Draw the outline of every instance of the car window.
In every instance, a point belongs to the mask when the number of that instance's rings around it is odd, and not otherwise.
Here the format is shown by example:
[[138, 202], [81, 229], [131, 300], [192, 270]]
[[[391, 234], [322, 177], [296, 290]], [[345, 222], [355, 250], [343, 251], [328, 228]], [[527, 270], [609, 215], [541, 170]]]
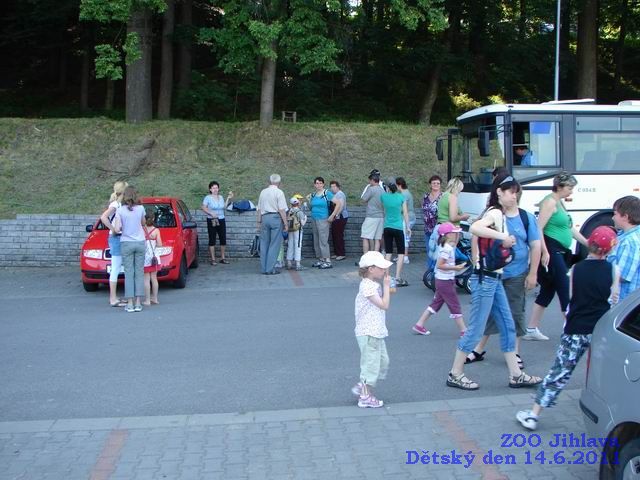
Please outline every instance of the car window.
[[638, 306], [623, 320], [618, 328], [618, 330], [640, 341], [640, 306]]
[[192, 220], [192, 216], [191, 213], [186, 205], [183, 201], [179, 201], [178, 204], [181, 210], [183, 211], [185, 218], [187, 221], [191, 221]]
[[154, 223], [156, 227], [161, 228], [175, 228], [177, 224], [174, 211], [170, 204], [144, 204], [145, 209], [151, 208], [155, 210], [155, 219]]

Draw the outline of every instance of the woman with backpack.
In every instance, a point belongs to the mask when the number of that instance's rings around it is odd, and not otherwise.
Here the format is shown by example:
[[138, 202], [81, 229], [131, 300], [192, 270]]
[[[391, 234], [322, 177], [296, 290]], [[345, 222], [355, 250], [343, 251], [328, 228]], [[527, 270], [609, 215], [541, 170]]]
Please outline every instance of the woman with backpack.
[[470, 354], [482, 336], [489, 314], [493, 314], [494, 319], [500, 333], [500, 345], [505, 357], [509, 372], [509, 388], [531, 387], [540, 383], [542, 379], [525, 373], [519, 368], [515, 350], [516, 337], [515, 326], [501, 279], [504, 265], [510, 260], [508, 256], [516, 240], [509, 232], [504, 213], [505, 208], [517, 204], [517, 194], [521, 185], [511, 176], [496, 178], [492, 185], [488, 206], [481, 218], [471, 225], [470, 232], [478, 238], [479, 248], [474, 250], [472, 261], [475, 267], [470, 280], [472, 293], [471, 308], [468, 327], [464, 335], [459, 339], [454, 361], [446, 382], [447, 386], [468, 390], [477, 390], [479, 385], [465, 376], [463, 369], [468, 354]]
[[334, 194], [324, 188], [325, 184], [324, 178], [319, 176], [314, 179], [315, 192], [309, 195], [309, 203], [311, 211], [312, 228], [314, 245], [314, 250], [317, 260], [312, 266], [321, 269], [328, 269], [332, 268], [329, 245], [330, 223], [328, 219], [339, 200], [334, 199]]

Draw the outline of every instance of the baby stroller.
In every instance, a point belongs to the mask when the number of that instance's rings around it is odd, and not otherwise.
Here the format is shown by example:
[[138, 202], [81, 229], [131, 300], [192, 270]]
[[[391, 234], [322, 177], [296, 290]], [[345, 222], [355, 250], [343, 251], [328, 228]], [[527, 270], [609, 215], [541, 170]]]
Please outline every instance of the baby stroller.
[[[471, 240], [468, 238], [461, 237], [456, 248], [456, 264], [466, 263], [469, 267], [456, 274], [455, 282], [458, 287], [463, 288], [466, 292], [470, 294], [471, 290], [469, 281], [473, 270], [471, 267]], [[436, 261], [435, 254], [435, 244], [432, 250], [431, 239], [427, 264], [427, 268], [423, 276], [423, 283], [431, 290], [435, 291], [435, 265]]]

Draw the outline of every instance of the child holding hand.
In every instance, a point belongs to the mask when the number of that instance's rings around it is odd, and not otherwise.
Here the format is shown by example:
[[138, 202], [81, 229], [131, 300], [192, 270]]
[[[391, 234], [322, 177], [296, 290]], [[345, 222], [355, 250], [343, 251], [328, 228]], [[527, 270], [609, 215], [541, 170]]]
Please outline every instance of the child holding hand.
[[459, 233], [463, 230], [446, 221], [438, 226], [438, 236], [437, 259], [435, 269], [435, 295], [431, 303], [422, 314], [417, 323], [413, 326], [412, 330], [421, 335], [428, 335], [432, 333], [423, 326], [431, 315], [435, 314], [446, 304], [450, 312], [450, 318], [454, 319], [462, 336], [466, 330], [461, 307], [456, 290], [455, 273], [467, 268], [466, 264], [455, 265], [455, 253], [459, 238]]

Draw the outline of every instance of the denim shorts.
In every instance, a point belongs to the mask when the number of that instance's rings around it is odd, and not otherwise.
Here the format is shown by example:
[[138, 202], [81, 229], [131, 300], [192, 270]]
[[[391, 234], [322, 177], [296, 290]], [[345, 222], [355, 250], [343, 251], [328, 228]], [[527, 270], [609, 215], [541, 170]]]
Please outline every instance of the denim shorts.
[[122, 256], [121, 249], [121, 247], [120, 236], [113, 235], [109, 235], [108, 239], [108, 243], [110, 250], [111, 257], [112, 256]]

